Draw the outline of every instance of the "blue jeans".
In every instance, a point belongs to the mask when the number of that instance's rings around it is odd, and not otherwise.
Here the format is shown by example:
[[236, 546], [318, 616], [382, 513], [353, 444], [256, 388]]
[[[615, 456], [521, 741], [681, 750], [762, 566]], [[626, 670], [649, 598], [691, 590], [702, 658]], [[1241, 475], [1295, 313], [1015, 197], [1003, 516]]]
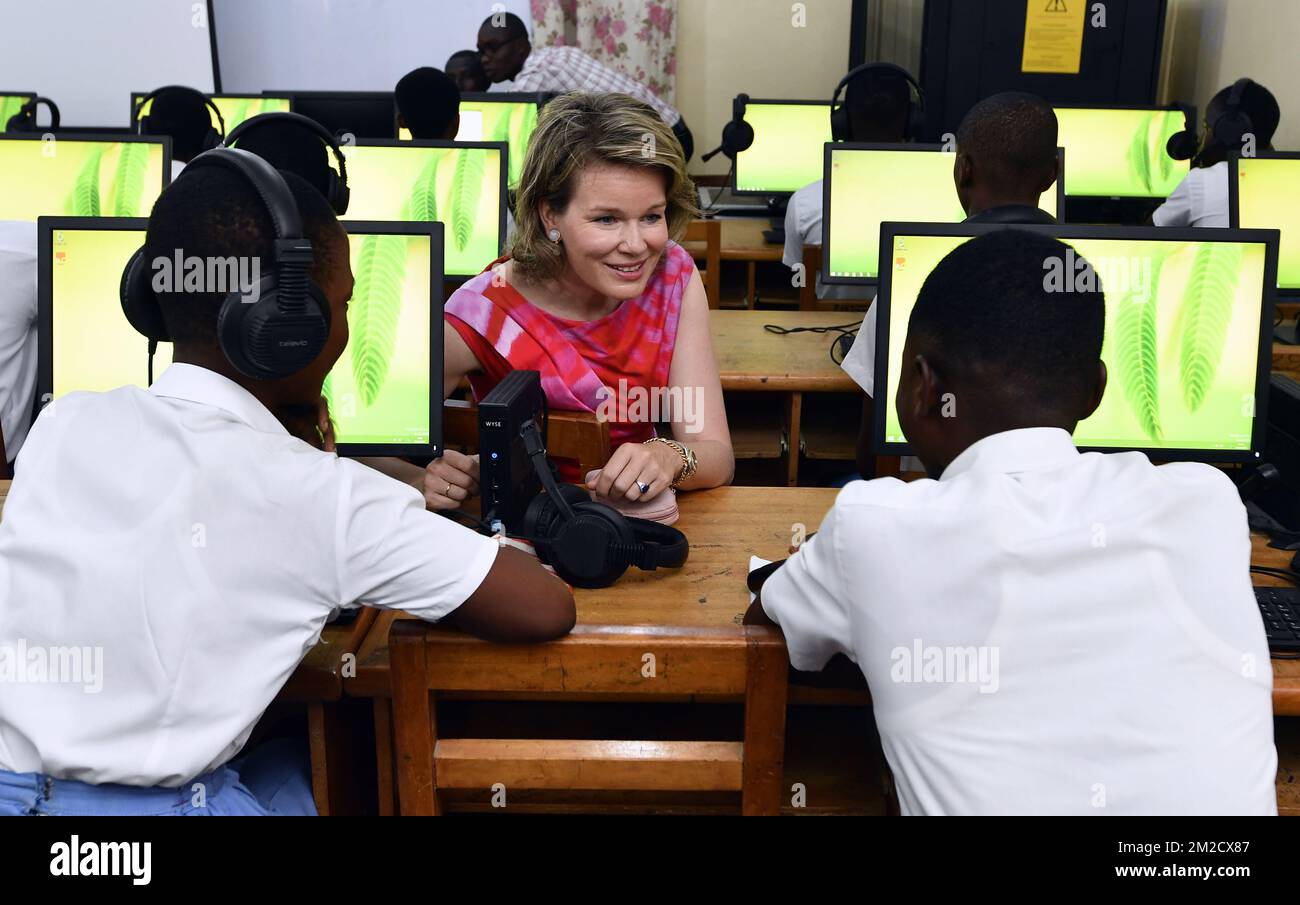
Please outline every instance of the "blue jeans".
[[305, 746], [294, 739], [279, 739], [266, 743], [215, 770], [177, 788], [139, 787], [112, 784], [96, 785], [33, 773], [0, 772], [0, 816], [67, 815], [124, 816], [315, 816], [317, 812], [311, 790], [310, 769]]

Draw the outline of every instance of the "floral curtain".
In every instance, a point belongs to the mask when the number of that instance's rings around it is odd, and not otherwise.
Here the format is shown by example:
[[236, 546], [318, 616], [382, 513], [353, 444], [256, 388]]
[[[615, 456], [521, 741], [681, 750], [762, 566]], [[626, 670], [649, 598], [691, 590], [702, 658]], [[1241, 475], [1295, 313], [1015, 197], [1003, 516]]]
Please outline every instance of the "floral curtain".
[[597, 60], [642, 82], [668, 104], [675, 102], [676, 44], [676, 16], [677, 0], [530, 0], [534, 31], [533, 42], [536, 46], [576, 46]]

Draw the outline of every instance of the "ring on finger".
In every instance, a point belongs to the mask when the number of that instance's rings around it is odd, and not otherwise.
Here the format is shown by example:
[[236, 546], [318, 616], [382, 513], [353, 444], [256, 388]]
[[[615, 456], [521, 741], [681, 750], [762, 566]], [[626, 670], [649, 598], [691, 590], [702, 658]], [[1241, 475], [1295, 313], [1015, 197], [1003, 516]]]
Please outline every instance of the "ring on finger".
[[651, 486], [649, 483], [638, 481], [636, 485], [638, 489], [642, 495], [647, 494], [649, 491]]

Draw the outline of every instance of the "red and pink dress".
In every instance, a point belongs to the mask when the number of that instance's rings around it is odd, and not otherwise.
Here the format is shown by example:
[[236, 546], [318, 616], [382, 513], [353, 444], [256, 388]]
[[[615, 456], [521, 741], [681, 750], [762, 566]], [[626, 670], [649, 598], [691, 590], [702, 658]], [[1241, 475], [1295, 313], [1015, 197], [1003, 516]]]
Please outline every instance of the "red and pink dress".
[[[610, 421], [611, 446], [643, 442], [655, 435], [653, 423], [618, 421], [625, 408], [606, 401], [613, 394], [638, 388], [648, 394], [667, 388], [683, 297], [696, 266], [691, 255], [671, 241], [643, 293], [597, 321], [572, 321], [549, 314], [532, 305], [511, 285], [494, 285], [491, 267], [459, 288], [445, 304], [445, 319], [461, 336], [482, 367], [482, 373], [469, 376], [475, 400], [483, 399], [511, 370], [538, 370], [550, 409], [597, 413], [603, 402]], [[561, 475], [565, 481], [581, 481], [576, 463], [559, 460]]]

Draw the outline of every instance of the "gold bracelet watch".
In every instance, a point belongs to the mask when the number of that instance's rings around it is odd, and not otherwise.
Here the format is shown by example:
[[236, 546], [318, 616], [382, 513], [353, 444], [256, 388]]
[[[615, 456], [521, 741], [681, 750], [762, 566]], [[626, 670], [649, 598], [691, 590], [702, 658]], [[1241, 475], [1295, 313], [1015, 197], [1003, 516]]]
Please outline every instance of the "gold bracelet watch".
[[695, 475], [698, 465], [697, 458], [695, 452], [681, 443], [662, 437], [654, 437], [643, 444], [662, 443], [673, 449], [682, 458], [682, 470], [672, 482], [670, 486], [674, 489]]

